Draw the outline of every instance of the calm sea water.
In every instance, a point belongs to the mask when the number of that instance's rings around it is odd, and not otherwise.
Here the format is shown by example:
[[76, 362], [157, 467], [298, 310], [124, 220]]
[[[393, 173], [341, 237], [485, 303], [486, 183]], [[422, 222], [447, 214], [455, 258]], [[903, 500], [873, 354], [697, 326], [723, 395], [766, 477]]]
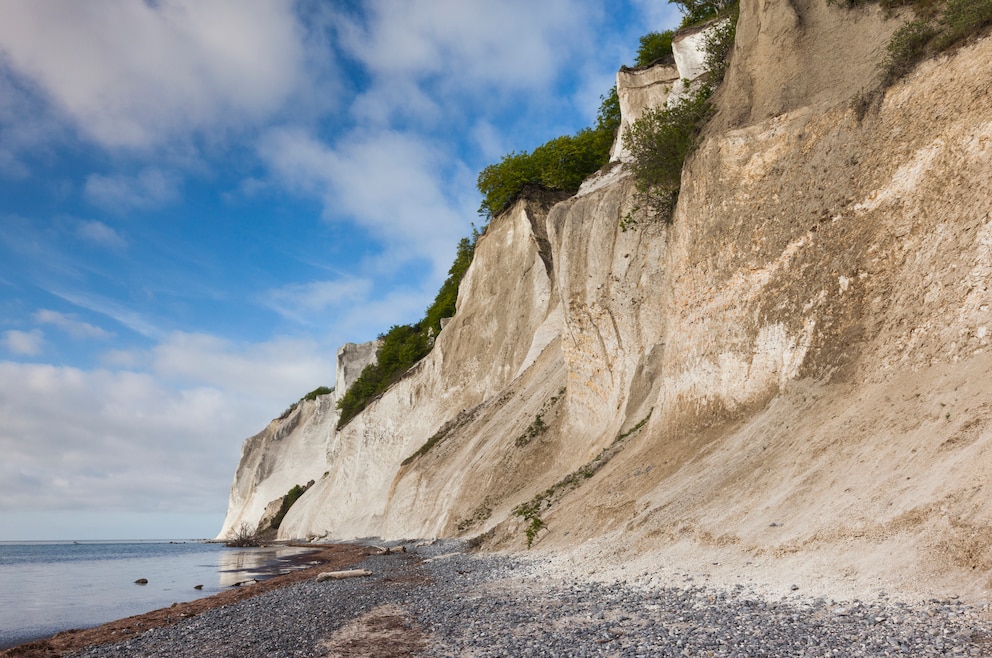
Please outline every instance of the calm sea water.
[[[309, 549], [282, 547], [239, 549], [203, 542], [122, 541], [118, 542], [0, 542], [0, 649], [72, 628], [83, 628], [214, 594], [239, 582], [291, 569], [286, 559]], [[134, 584], [140, 577], [149, 580], [147, 585]], [[197, 585], [203, 585], [202, 590], [193, 589]]]

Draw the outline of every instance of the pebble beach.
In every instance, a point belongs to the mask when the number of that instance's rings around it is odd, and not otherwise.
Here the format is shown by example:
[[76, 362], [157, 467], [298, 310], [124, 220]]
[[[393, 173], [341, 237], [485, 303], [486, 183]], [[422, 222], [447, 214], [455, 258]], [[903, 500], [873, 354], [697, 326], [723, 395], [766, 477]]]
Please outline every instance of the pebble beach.
[[120, 642], [85, 648], [70, 655], [88, 658], [175, 656], [259, 658], [384, 656], [868, 656], [992, 655], [992, 622], [987, 604], [949, 600], [893, 601], [882, 595], [872, 601], [841, 601], [797, 596], [771, 599], [739, 586], [729, 589], [698, 586], [661, 587], [653, 579], [601, 583], [553, 573], [541, 557], [469, 554], [460, 542], [444, 541], [423, 545], [406, 544], [406, 552], [371, 556], [349, 568], [371, 570], [371, 576], [319, 582], [312, 578], [184, 618], [171, 626], [153, 629]]

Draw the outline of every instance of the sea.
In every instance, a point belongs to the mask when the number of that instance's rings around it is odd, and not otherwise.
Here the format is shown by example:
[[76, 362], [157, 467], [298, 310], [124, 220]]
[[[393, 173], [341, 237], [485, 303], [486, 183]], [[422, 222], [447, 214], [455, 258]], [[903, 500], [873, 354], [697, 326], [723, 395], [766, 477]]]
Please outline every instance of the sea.
[[[192, 540], [133, 540], [129, 541], [0, 542], [0, 650], [65, 630], [92, 627], [111, 621], [215, 594], [243, 582], [285, 572], [298, 567], [290, 564], [290, 558], [314, 550], [300, 547], [276, 546], [252, 548], [231, 548], [218, 543]], [[139, 579], [146, 579], [148, 584], [136, 584]]]

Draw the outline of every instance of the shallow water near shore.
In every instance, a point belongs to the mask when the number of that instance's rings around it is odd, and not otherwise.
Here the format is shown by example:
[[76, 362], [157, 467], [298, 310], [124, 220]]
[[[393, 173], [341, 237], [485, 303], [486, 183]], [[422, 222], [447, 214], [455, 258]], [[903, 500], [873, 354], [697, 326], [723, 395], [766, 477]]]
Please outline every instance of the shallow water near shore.
[[[0, 542], [0, 650], [28, 641], [73, 628], [83, 628], [214, 594], [244, 581], [286, 572], [296, 567], [289, 561], [313, 550], [299, 547], [231, 548], [214, 542], [164, 541], [24, 542]], [[137, 579], [147, 579], [147, 585], [135, 584]]]

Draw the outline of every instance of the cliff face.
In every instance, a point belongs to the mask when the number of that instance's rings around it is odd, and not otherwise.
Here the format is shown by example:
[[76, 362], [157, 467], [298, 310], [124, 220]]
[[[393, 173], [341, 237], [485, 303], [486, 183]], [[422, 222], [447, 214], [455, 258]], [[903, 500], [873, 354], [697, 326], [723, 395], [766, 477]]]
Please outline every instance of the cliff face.
[[[769, 4], [744, 1], [729, 76], [717, 96], [718, 111], [686, 166], [674, 222], [620, 230], [620, 220], [636, 208], [632, 184], [619, 165], [599, 175], [569, 200], [525, 199], [494, 220], [461, 287], [456, 315], [440, 334], [433, 353], [339, 433], [321, 430], [316, 414], [300, 421], [321, 434], [328, 474], [297, 475], [283, 489], [316, 476], [317, 482], [290, 511], [279, 532], [285, 537], [485, 535], [488, 547], [524, 547], [524, 521], [511, 510], [544, 491], [536, 548], [588, 569], [623, 563], [627, 569], [704, 571], [718, 581], [751, 578], [777, 588], [800, 580], [808, 592], [953, 591], [978, 596], [992, 587], [992, 491], [985, 481], [992, 452], [992, 335], [992, 93], [992, 37], [926, 64], [888, 91], [877, 110], [858, 120], [851, 101], [873, 78], [889, 37], [900, 23], [871, 8], [850, 10], [810, 0]], [[626, 110], [664, 102], [670, 89], [657, 83], [658, 95], [640, 90], [620, 99]], [[266, 470], [264, 452], [256, 459], [239, 466], [239, 475]], [[413, 456], [431, 438], [432, 448]]]
[[264, 518], [270, 519], [291, 487], [324, 477], [327, 466], [327, 439], [334, 435], [339, 413], [336, 408], [339, 392], [343, 393], [359, 375], [364, 367], [375, 360], [378, 340], [363, 344], [347, 344], [338, 350], [336, 386], [332, 394], [319, 396], [314, 400], [302, 400], [282, 418], [273, 420], [263, 431], [245, 440], [240, 461], [233, 480], [225, 521], [216, 539], [224, 540], [244, 524], [255, 530]]

